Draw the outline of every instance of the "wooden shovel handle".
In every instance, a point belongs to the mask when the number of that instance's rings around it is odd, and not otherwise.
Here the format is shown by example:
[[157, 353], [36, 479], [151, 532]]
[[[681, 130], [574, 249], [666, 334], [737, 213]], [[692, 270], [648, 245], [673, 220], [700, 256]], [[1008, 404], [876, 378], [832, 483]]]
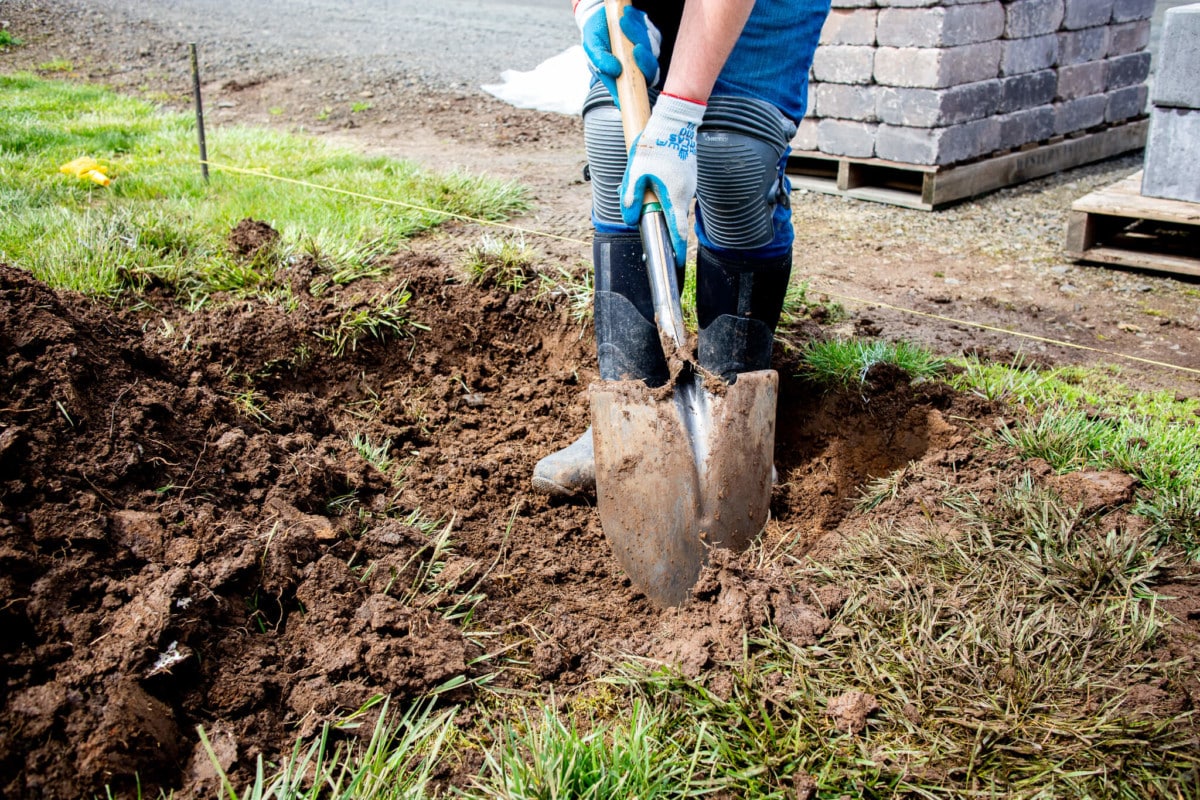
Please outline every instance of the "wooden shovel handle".
[[[626, 148], [630, 148], [638, 135], [643, 131], [650, 117], [650, 104], [644, 76], [634, 59], [632, 42], [626, 37], [620, 27], [620, 20], [626, 7], [632, 4], [629, 0], [605, 0], [604, 4], [613, 54], [621, 64], [622, 70], [616, 81], [620, 109]], [[644, 203], [657, 203], [658, 199], [653, 190], [647, 190]]]

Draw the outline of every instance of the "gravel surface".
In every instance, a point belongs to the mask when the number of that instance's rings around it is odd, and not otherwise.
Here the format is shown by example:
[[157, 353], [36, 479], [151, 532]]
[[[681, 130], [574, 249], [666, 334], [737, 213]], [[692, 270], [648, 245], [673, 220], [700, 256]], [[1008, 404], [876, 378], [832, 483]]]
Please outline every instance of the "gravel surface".
[[[73, 77], [101, 81], [178, 109], [187, 109], [190, 96], [185, 43], [193, 37], [201, 43], [206, 99], [213, 125], [249, 122], [341, 139], [358, 148], [414, 159], [436, 168], [458, 167], [515, 179], [529, 187], [538, 207], [520, 225], [580, 241], [538, 241], [549, 263], [582, 263], [587, 257], [589, 187], [580, 178], [584, 160], [579, 119], [511, 108], [478, 89], [505, 69], [528, 69], [574, 42], [575, 31], [565, 1], [438, 3], [437, 15], [406, 2], [338, 4], [314, 0], [280, 18], [260, 0], [229, 4], [221, 14], [199, 0], [160, 3], [0, 0], [0, 15], [28, 44], [0, 55], [0, 70], [30, 69], [57, 57], [71, 61]], [[791, 196], [797, 227], [797, 275], [851, 313], [836, 331], [915, 340], [949, 353], [975, 349], [1004, 358], [1021, 350], [1056, 362], [1101, 361], [1120, 364], [1140, 381], [1195, 393], [1200, 367], [1200, 283], [1168, 274], [1073, 263], [1062, 254], [1070, 203], [1141, 168], [1141, 153], [1134, 153], [1000, 191], [933, 213], [797, 191]], [[1076, 345], [1072, 347], [978, 328], [970, 322]], [[1133, 359], [1147, 359], [1185, 366], [1194, 372], [1163, 369]]]
[[284, 3], [261, 0], [173, 0], [159, 3], [142, 0], [90, 0], [86, 2], [27, 2], [23, 0], [0, 0], [0, 18], [6, 8], [43, 11], [92, 33], [93, 58], [150, 58], [165, 45], [197, 42], [204, 55], [206, 69], [216, 74], [251, 72], [280, 75], [320, 68], [352, 85], [367, 80], [399, 83], [437, 90], [454, 89], [497, 79], [503, 69], [527, 70], [576, 43], [577, 34], [566, 0], [413, 0], [296, 0]]

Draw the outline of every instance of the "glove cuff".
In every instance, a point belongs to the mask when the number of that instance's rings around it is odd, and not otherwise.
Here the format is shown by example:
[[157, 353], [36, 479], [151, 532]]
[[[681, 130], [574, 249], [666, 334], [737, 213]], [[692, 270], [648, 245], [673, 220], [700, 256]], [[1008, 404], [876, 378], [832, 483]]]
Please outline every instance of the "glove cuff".
[[702, 120], [706, 109], [706, 104], [664, 92], [659, 95], [652, 112], [654, 116], [684, 123], [691, 123], [698, 126]]
[[603, 4], [604, 0], [574, 0], [573, 5], [573, 12], [577, 25], [581, 30], [586, 20], [598, 10], [603, 10]]
[[667, 97], [688, 102], [706, 108], [708, 103], [681, 95], [667, 92], [660, 92], [660, 97]]

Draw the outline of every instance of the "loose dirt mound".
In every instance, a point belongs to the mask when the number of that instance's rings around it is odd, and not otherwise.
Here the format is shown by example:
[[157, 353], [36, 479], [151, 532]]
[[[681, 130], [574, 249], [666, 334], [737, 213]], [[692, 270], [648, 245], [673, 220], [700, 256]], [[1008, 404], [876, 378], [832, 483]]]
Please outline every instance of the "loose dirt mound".
[[[211, 787], [212, 772], [195, 727], [207, 729], [224, 766], [244, 780], [258, 753], [277, 762], [301, 735], [385, 692], [403, 701], [465, 677], [445, 698], [462, 699], [483, 676], [512, 686], [569, 691], [625, 653], [669, 660], [693, 675], [741, 650], [744, 627], [771, 624], [795, 642], [816, 642], [844, 598], [789, 585], [783, 575], [721, 556], [703, 576], [691, 606], [656, 613], [619, 572], [588, 503], [553, 503], [527, 491], [532, 464], [587, 426], [584, 389], [593, 378], [590, 335], [552, 301], [466, 285], [451, 265], [417, 248], [394, 259], [386, 282], [312, 291], [321, 282], [315, 265], [302, 261], [287, 268], [292, 306], [226, 301], [189, 314], [153, 292], [135, 309], [112, 310], [71, 294], [52, 292], [22, 271], [0, 266], [0, 626], [0, 768], [5, 796], [75, 797], [114, 788], [177, 789], [184, 797]], [[935, 387], [913, 389], [884, 375], [864, 396], [821, 397], [792, 377], [795, 367], [783, 354], [778, 459], [783, 481], [775, 493], [766, 546], [789, 542], [798, 554], [838, 525], [863, 483], [919, 458], [968, 468], [967, 428], [991, 413]], [[411, 293], [412, 336], [361, 340], [334, 357], [328, 335], [342, 311], [402, 288]], [[242, 224], [230, 246], [249, 258], [273, 240], [259, 225]], [[386, 447], [389, 464], [369, 465], [352, 440]]]

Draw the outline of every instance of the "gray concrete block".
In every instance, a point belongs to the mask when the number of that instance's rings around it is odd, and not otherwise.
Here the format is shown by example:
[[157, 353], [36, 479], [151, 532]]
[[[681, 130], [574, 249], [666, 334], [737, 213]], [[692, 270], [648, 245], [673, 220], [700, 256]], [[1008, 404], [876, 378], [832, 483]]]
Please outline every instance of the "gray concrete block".
[[997, 112], [1003, 114], [1048, 105], [1054, 100], [1057, 91], [1058, 77], [1056, 70], [1043, 70], [1043, 71], [1000, 79], [1000, 96]]
[[1006, 24], [1003, 36], [1009, 39], [1017, 39], [1053, 33], [1060, 28], [1065, 12], [1065, 0], [1015, 0], [1006, 5]]
[[847, 84], [866, 84], [871, 82], [877, 49], [869, 46], [839, 45], [830, 45], [816, 48], [812, 68], [812, 75], [817, 81]]
[[875, 150], [875, 141], [878, 125], [873, 123], [828, 119], [820, 119], [817, 126], [818, 147], [821, 152], [832, 155], [866, 158], [873, 157]]
[[1002, 47], [1000, 40], [991, 41], [947, 48], [904, 48], [880, 47], [876, 49], [874, 76], [876, 82], [884, 85], [908, 87], [941, 88], [997, 78]]
[[1035, 108], [1025, 109], [996, 117], [999, 127], [999, 149], [1009, 149], [1050, 138], [1054, 135], [1055, 121], [1055, 113], [1053, 107], [1048, 105]]
[[879, 9], [869, 8], [857, 8], [855, 9], [833, 9], [825, 20], [820, 36], [820, 45], [876, 45], [876, 25]]
[[1146, 107], [1149, 94], [1149, 87], [1145, 84], [1134, 85], [1109, 92], [1105, 115], [1105, 121], [1109, 123], [1116, 123], [1142, 116], [1146, 111]]
[[1085, 29], [1059, 32], [1058, 36], [1059, 42], [1058, 65], [1065, 66], [1103, 59], [1109, 52], [1111, 32], [1107, 25]]
[[1103, 60], [1059, 68], [1058, 73], [1058, 81], [1055, 99], [1061, 101], [1073, 100], [1079, 98], [1103, 93], [1106, 89], [1108, 66], [1108, 62]]
[[1106, 90], [1110, 91], [1145, 83], [1150, 75], [1151, 54], [1147, 52], [1140, 52], [1108, 59]]
[[877, 157], [903, 163], [929, 165], [946, 165], [968, 160], [996, 150], [999, 142], [999, 124], [994, 116], [962, 124], [940, 128], [918, 128], [884, 125], [880, 125], [876, 137], [875, 149]]
[[801, 120], [796, 133], [791, 142], [791, 147], [795, 150], [816, 151], [818, 148], [818, 138], [817, 129], [819, 124], [817, 119], [807, 116]]
[[876, 6], [876, 0], [832, 0], [831, 7], [838, 9], [872, 7]]
[[1168, 9], [1165, 13], [1161, 36], [1157, 49], [1156, 70], [1151, 95], [1153, 103], [1159, 106], [1194, 109], [1200, 109], [1200, 2]]
[[1149, 132], [1145, 150], [1142, 195], [1200, 203], [1200, 109], [1151, 107]]
[[1138, 20], [1151, 19], [1156, 5], [1156, 0], [1115, 0], [1112, 13], [1111, 22], [1120, 23]]
[[1110, 25], [1110, 41], [1107, 55], [1110, 57], [1137, 53], [1145, 50], [1149, 43], [1151, 31], [1151, 22], [1147, 20], [1138, 20], [1136, 21]]
[[1054, 103], [1055, 120], [1054, 133], [1060, 135], [1086, 130], [1104, 124], [1109, 95], [1103, 94], [1096, 94], [1076, 99]]
[[999, 79], [989, 80], [942, 89], [881, 87], [877, 110], [879, 120], [892, 125], [911, 127], [945, 127], [992, 115], [999, 106], [1001, 86]]
[[1065, 0], [1065, 12], [1062, 26], [1069, 30], [1082, 29], [1102, 25], [1106, 25], [1110, 22], [1114, 5], [1114, 0]]
[[878, 121], [876, 107], [880, 93], [887, 88], [875, 85], [864, 85], [823, 83], [810, 96], [815, 106], [815, 116], [822, 118], [832, 118], [870, 122]]
[[1000, 65], [1000, 76], [1015, 75], [1043, 70], [1053, 66], [1058, 62], [1059, 44], [1058, 35], [1053, 33], [1033, 37], [1001, 41], [1002, 51]]
[[1005, 11], [1001, 2], [995, 0], [977, 4], [926, 8], [883, 8], [879, 13], [876, 35], [877, 44], [884, 46], [907, 47], [951, 47], [996, 39], [1002, 35], [1005, 23]]

